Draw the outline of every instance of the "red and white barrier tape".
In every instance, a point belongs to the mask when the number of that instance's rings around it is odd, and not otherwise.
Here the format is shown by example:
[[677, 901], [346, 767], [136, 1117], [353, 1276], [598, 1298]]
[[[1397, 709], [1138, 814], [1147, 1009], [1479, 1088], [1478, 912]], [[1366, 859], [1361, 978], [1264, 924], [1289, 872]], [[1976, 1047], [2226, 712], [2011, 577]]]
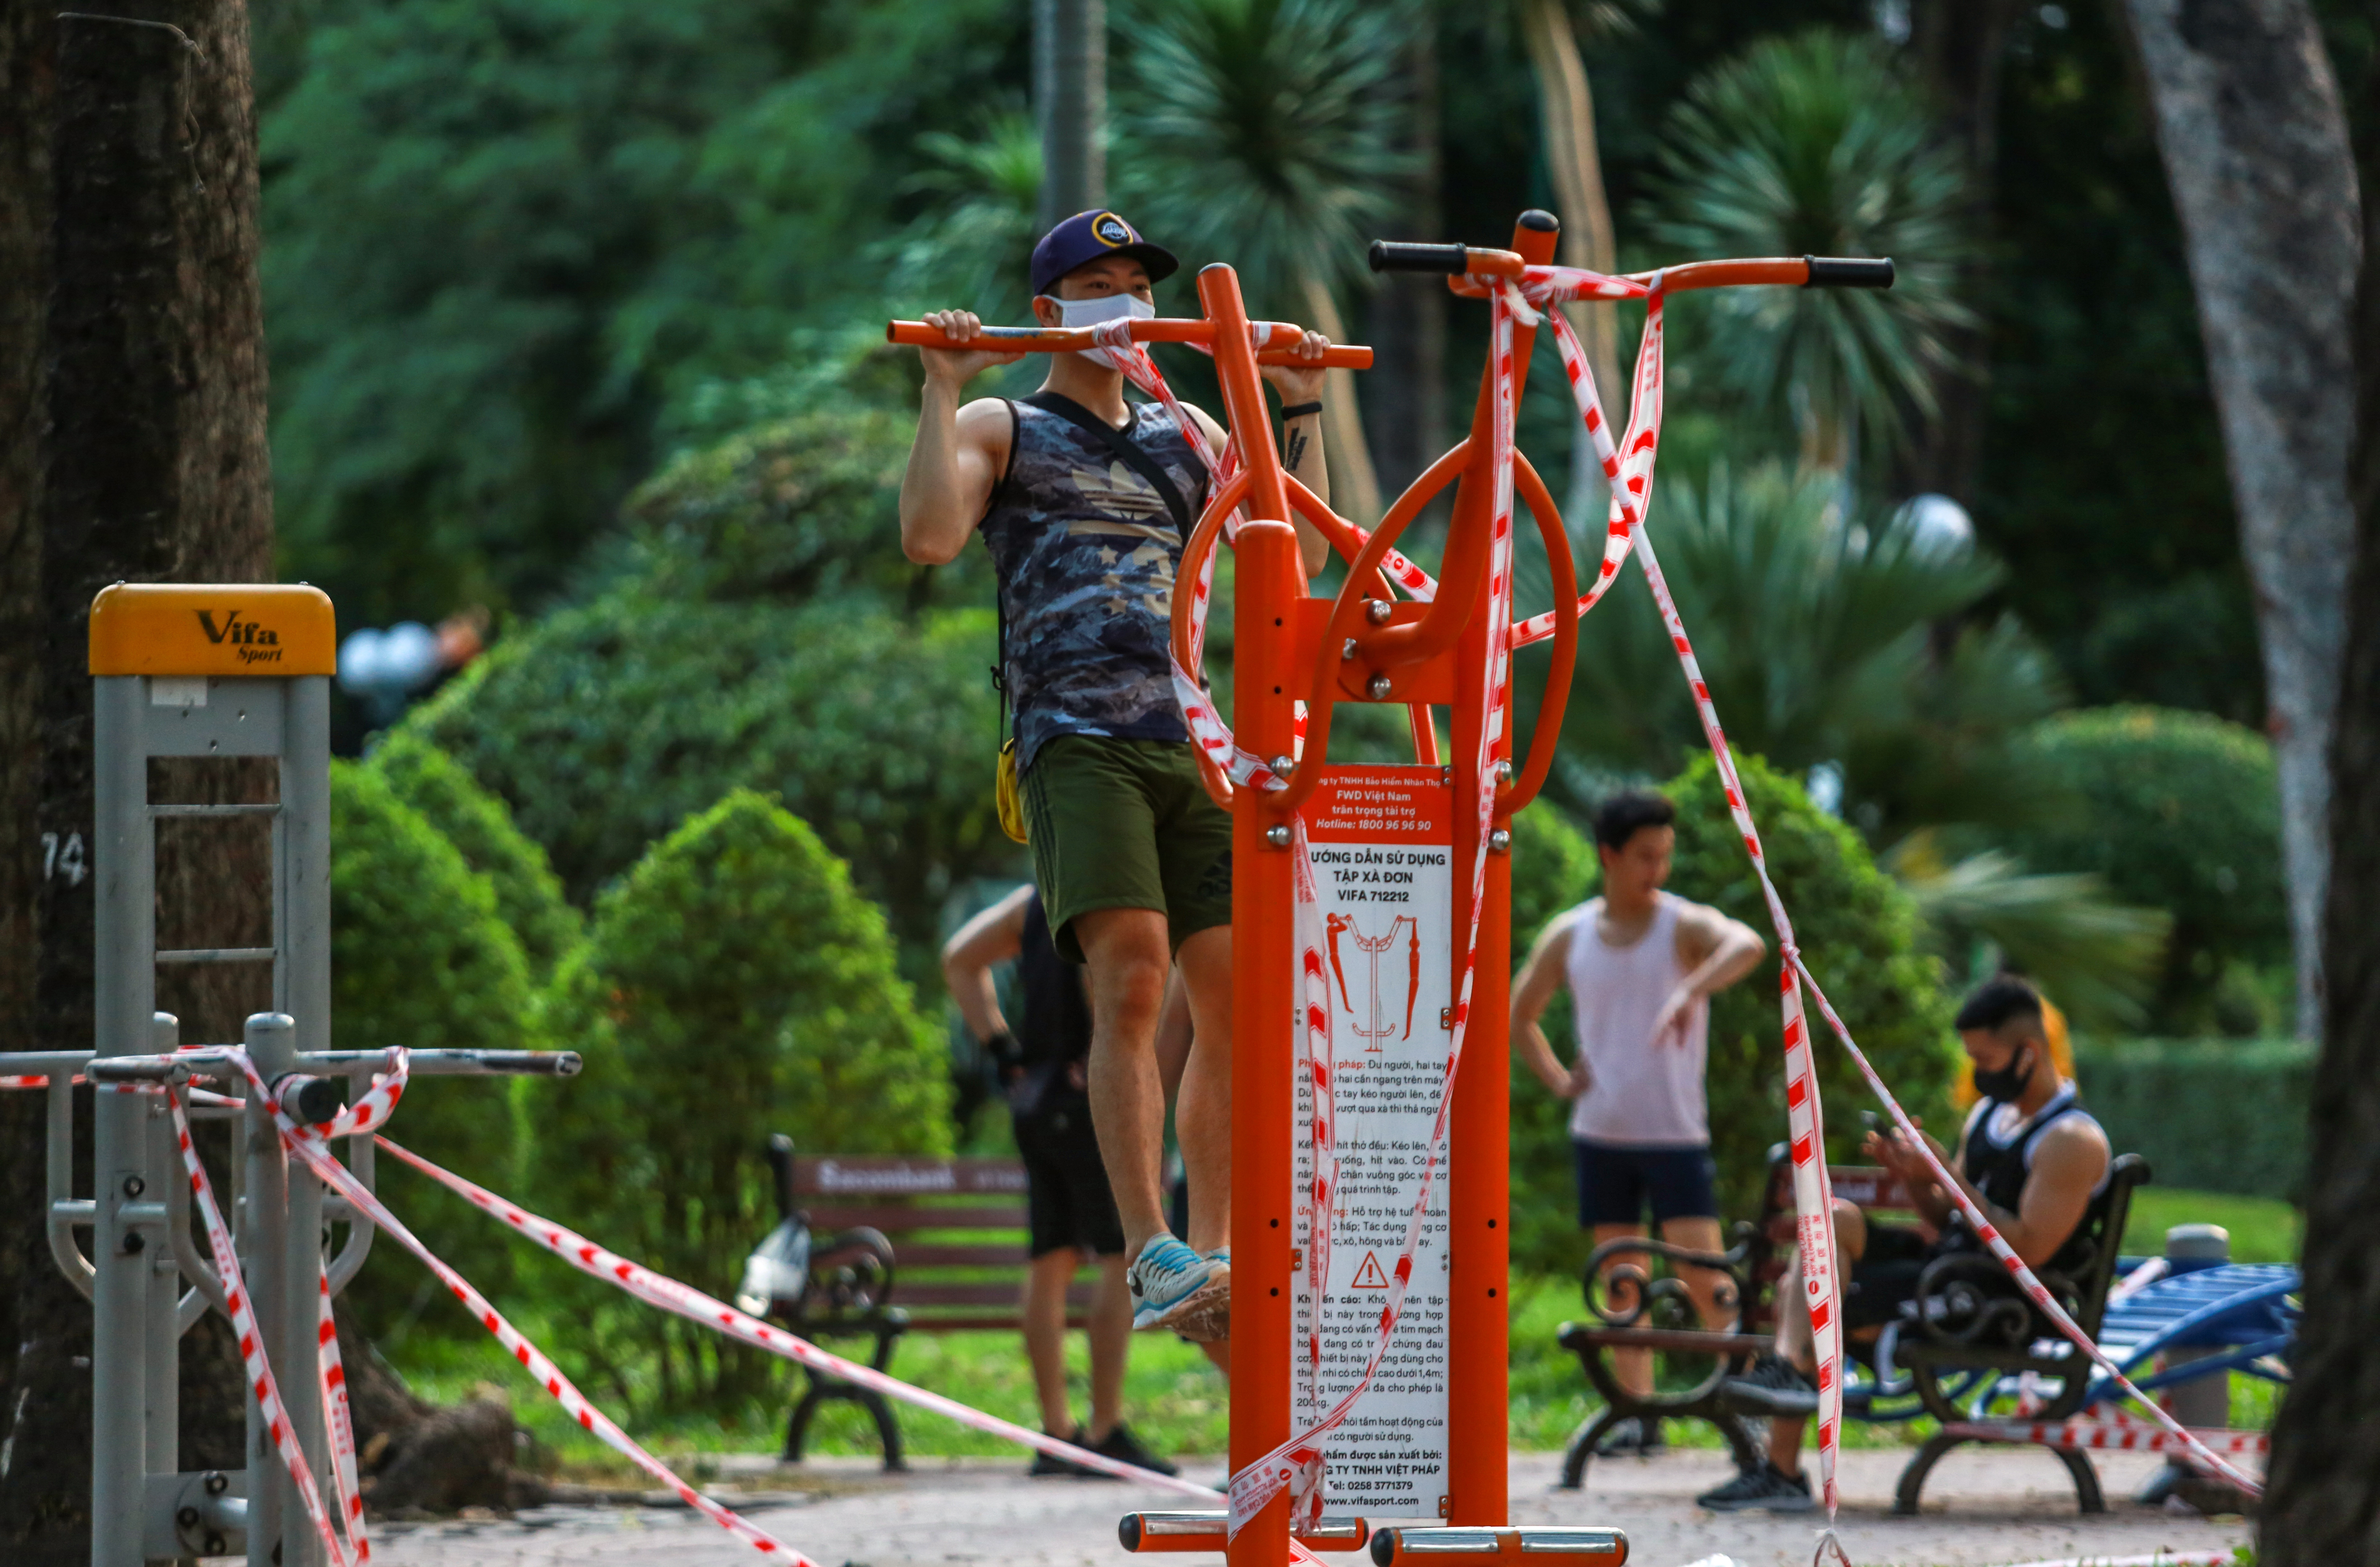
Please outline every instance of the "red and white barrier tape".
[[2268, 1432], [2192, 1427], [2185, 1439], [2151, 1423], [2129, 1418], [2113, 1420], [2073, 1420], [2059, 1422], [1990, 1420], [1960, 1422], [1942, 1427], [1942, 1435], [1985, 1441], [2034, 1444], [2055, 1449], [2162, 1452], [2192, 1451], [2188, 1444], [2194, 1441], [2205, 1450], [2232, 1456], [2269, 1453], [2271, 1439]]
[[[2145, 1397], [2059, 1306], [1937, 1159], [1835, 1012], [1797, 946], [1791, 920], [1772, 881], [1731, 755], [1648, 533], [1640, 522], [1636, 545], [1639, 560], [1684, 672], [1735, 822], [1752, 862], [1779, 941], [1788, 1072], [1787, 1090], [1805, 1280], [1819, 1361], [1821, 1467], [1830, 1519], [1835, 1502], [1834, 1457], [1840, 1419], [1840, 1359], [1830, 1202], [1827, 1201], [1822, 1117], [1801, 1005], [1800, 988], [1805, 984], [1830, 1028], [1904, 1136], [1964, 1215], [1971, 1229], [2042, 1314], [2208, 1466], [2245, 1489], [2260, 1494], [2259, 1485], [2197, 1443], [2179, 1423]], [[1820, 1206], [1815, 1216], [1808, 1206], [1814, 1195]]]
[[370, 1561], [370, 1548], [358, 1465], [358, 1454], [326, 1267], [318, 1267], [318, 1331], [317, 1371], [322, 1391], [322, 1411], [339, 1512], [359, 1564]]
[[[686, 1503], [764, 1554], [812, 1567], [819, 1565], [686, 1482], [594, 1407], [549, 1358], [516, 1330], [468, 1281], [427, 1248], [383, 1204], [332, 1155], [325, 1141], [310, 1129], [302, 1127], [275, 1108], [284, 1150], [295, 1154], [324, 1183], [431, 1268], [466, 1307], [581, 1426], [668, 1488]], [[264, 1091], [262, 1081], [243, 1052], [237, 1059], [258, 1091]]]
[[382, 1136], [377, 1145], [528, 1240], [582, 1270], [647, 1302], [783, 1358], [1100, 1472], [1186, 1495], [1213, 1500], [1218, 1494], [1210, 1488], [1144, 1469], [990, 1415], [830, 1353], [802, 1338], [761, 1321], [716, 1298], [603, 1248], [568, 1228], [524, 1209], [467, 1178], [446, 1170]]
[[2151, 1554], [2119, 1558], [2099, 1556], [2045, 1560], [2015, 1564], [2011, 1567], [2236, 1567], [2247, 1560], [2239, 1549], [2228, 1549], [2211, 1552], [2180, 1553], [2163, 1550]]
[[[327, 1559], [340, 1567], [348, 1567], [350, 1557], [335, 1534], [311, 1471], [282, 1403], [231, 1239], [201, 1161], [197, 1154], [178, 1091], [169, 1087], [164, 1091], [179, 1154], [199, 1209], [216, 1270], [235, 1330], [249, 1387], [267, 1425], [268, 1433], [322, 1543]], [[370, 1548], [361, 1532], [359, 1509], [354, 1515], [358, 1563], [368, 1560]]]

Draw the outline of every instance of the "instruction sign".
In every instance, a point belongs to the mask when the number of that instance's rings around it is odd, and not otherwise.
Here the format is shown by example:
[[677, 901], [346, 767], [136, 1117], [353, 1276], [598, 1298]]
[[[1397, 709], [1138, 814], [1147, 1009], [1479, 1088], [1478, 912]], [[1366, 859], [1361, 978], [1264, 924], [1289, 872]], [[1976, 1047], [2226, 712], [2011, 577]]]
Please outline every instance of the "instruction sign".
[[[1324, 1414], [1359, 1379], [1378, 1338], [1378, 1324], [1418, 1190], [1451, 1039], [1452, 792], [1438, 767], [1375, 767], [1330, 770], [1303, 809], [1318, 898], [1318, 940], [1329, 975], [1337, 1184], [1330, 1215], [1315, 1213], [1314, 1088], [1308, 1028], [1296, 1025], [1295, 1192], [1293, 1330], [1293, 1426], [1301, 1428]], [[1439, 1168], [1398, 1329], [1377, 1377], [1343, 1424], [1326, 1439], [1325, 1507], [1376, 1518], [1438, 1518], [1447, 1488], [1448, 1307], [1446, 1168]], [[1329, 1281], [1320, 1306], [1318, 1379], [1308, 1357], [1307, 1331], [1314, 1303], [1306, 1261], [1319, 1220], [1329, 1222]]]

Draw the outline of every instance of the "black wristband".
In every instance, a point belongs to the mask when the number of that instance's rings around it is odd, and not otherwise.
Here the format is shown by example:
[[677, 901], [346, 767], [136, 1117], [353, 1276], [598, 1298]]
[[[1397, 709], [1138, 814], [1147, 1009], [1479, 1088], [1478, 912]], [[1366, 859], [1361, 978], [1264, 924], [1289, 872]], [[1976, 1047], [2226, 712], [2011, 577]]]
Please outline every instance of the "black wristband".
[[1324, 405], [1318, 400], [1293, 406], [1285, 406], [1280, 411], [1280, 417], [1284, 423], [1297, 418], [1320, 413]]
[[997, 1070], [1004, 1074], [1021, 1067], [1023, 1063], [1023, 1052], [1012, 1035], [1004, 1030], [983, 1041], [983, 1047], [986, 1054]]

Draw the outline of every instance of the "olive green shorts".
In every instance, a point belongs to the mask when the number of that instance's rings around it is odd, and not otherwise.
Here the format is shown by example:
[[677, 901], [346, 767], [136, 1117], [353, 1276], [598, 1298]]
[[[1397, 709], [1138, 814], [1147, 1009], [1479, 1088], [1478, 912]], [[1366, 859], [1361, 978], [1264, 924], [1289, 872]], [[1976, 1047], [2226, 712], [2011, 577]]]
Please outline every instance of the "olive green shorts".
[[1065, 735], [1044, 743], [1022, 778], [1022, 794], [1037, 880], [1059, 954], [1076, 965], [1086, 961], [1072, 923], [1081, 914], [1110, 908], [1148, 908], [1166, 914], [1172, 949], [1203, 929], [1232, 923], [1232, 820], [1207, 795], [1187, 743]]

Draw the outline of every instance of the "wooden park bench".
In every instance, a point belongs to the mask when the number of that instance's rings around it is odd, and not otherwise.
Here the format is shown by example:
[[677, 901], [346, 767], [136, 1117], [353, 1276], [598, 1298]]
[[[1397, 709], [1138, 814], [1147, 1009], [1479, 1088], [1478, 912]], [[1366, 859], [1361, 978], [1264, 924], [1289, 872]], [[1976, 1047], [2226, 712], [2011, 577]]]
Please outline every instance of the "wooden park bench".
[[[1560, 1484], [1577, 1488], [1597, 1441], [1621, 1419], [1699, 1418], [1717, 1427], [1741, 1469], [1763, 1461], [1760, 1413], [1732, 1403], [1723, 1385], [1773, 1342], [1777, 1294], [1795, 1236], [1791, 1163], [1782, 1143], [1772, 1149], [1759, 1218], [1737, 1226], [1735, 1245], [1721, 1255], [1694, 1252], [1654, 1239], [1623, 1238], [1597, 1248], [1585, 1267], [1586, 1299], [1596, 1321], [1560, 1324], [1557, 1342], [1574, 1354], [1606, 1404], [1574, 1434], [1565, 1452]], [[1845, 1418], [1870, 1423], [1900, 1423], [1925, 1415], [1948, 1423], [1969, 1419], [2025, 1373], [2033, 1372], [2044, 1419], [2060, 1419], [2083, 1404], [2091, 1379], [2089, 1362], [2070, 1346], [2035, 1354], [2029, 1307], [2004, 1308], [1984, 1280], [2002, 1270], [1987, 1255], [1939, 1258], [1923, 1277], [1917, 1321], [1890, 1326], [1874, 1345], [1846, 1342]], [[2150, 1176], [2144, 1160], [2119, 1155], [2082, 1223], [2095, 1247], [2090, 1264], [2071, 1277], [2045, 1271], [2040, 1276], [2086, 1332], [2098, 1332], [2132, 1192]], [[1873, 1217], [1914, 1219], [1907, 1192], [1890, 1172], [1872, 1166], [1828, 1166], [1833, 1193]], [[1681, 1264], [1715, 1269], [1726, 1274], [1719, 1303], [1742, 1305], [1734, 1330], [1705, 1330], [1676, 1270]], [[1654, 1353], [1656, 1391], [1641, 1399], [1621, 1388], [1609, 1352], [1639, 1348]], [[1913, 1458], [1899, 1487], [1895, 1511], [1913, 1513], [1925, 1476], [1949, 1445], [1937, 1439]], [[2074, 1479], [2082, 1511], [2103, 1511], [2095, 1479], [2083, 1454], [2053, 1448]], [[1607, 1260], [1633, 1255], [1644, 1260], [1621, 1264], [1612, 1281], [1598, 1282]], [[1614, 1305], [1609, 1284], [1622, 1283], [1621, 1304]]]
[[[782, 1218], [806, 1227], [812, 1237], [807, 1287], [795, 1298], [772, 1300], [769, 1314], [806, 1339], [866, 1338], [873, 1341], [868, 1365], [888, 1373], [899, 1341], [907, 1333], [1021, 1330], [1021, 1291], [1027, 1262], [1026, 1170], [1014, 1160], [797, 1153], [790, 1138], [778, 1135], [769, 1148]], [[864, 1407], [876, 1426], [887, 1471], [905, 1468], [901, 1431], [893, 1410], [880, 1394], [804, 1367], [806, 1386], [789, 1416], [782, 1457], [791, 1463], [803, 1458], [811, 1424], [824, 1403], [845, 1401]], [[1091, 1285], [1078, 1282], [1067, 1292], [1067, 1325], [1082, 1326], [1091, 1299]]]

